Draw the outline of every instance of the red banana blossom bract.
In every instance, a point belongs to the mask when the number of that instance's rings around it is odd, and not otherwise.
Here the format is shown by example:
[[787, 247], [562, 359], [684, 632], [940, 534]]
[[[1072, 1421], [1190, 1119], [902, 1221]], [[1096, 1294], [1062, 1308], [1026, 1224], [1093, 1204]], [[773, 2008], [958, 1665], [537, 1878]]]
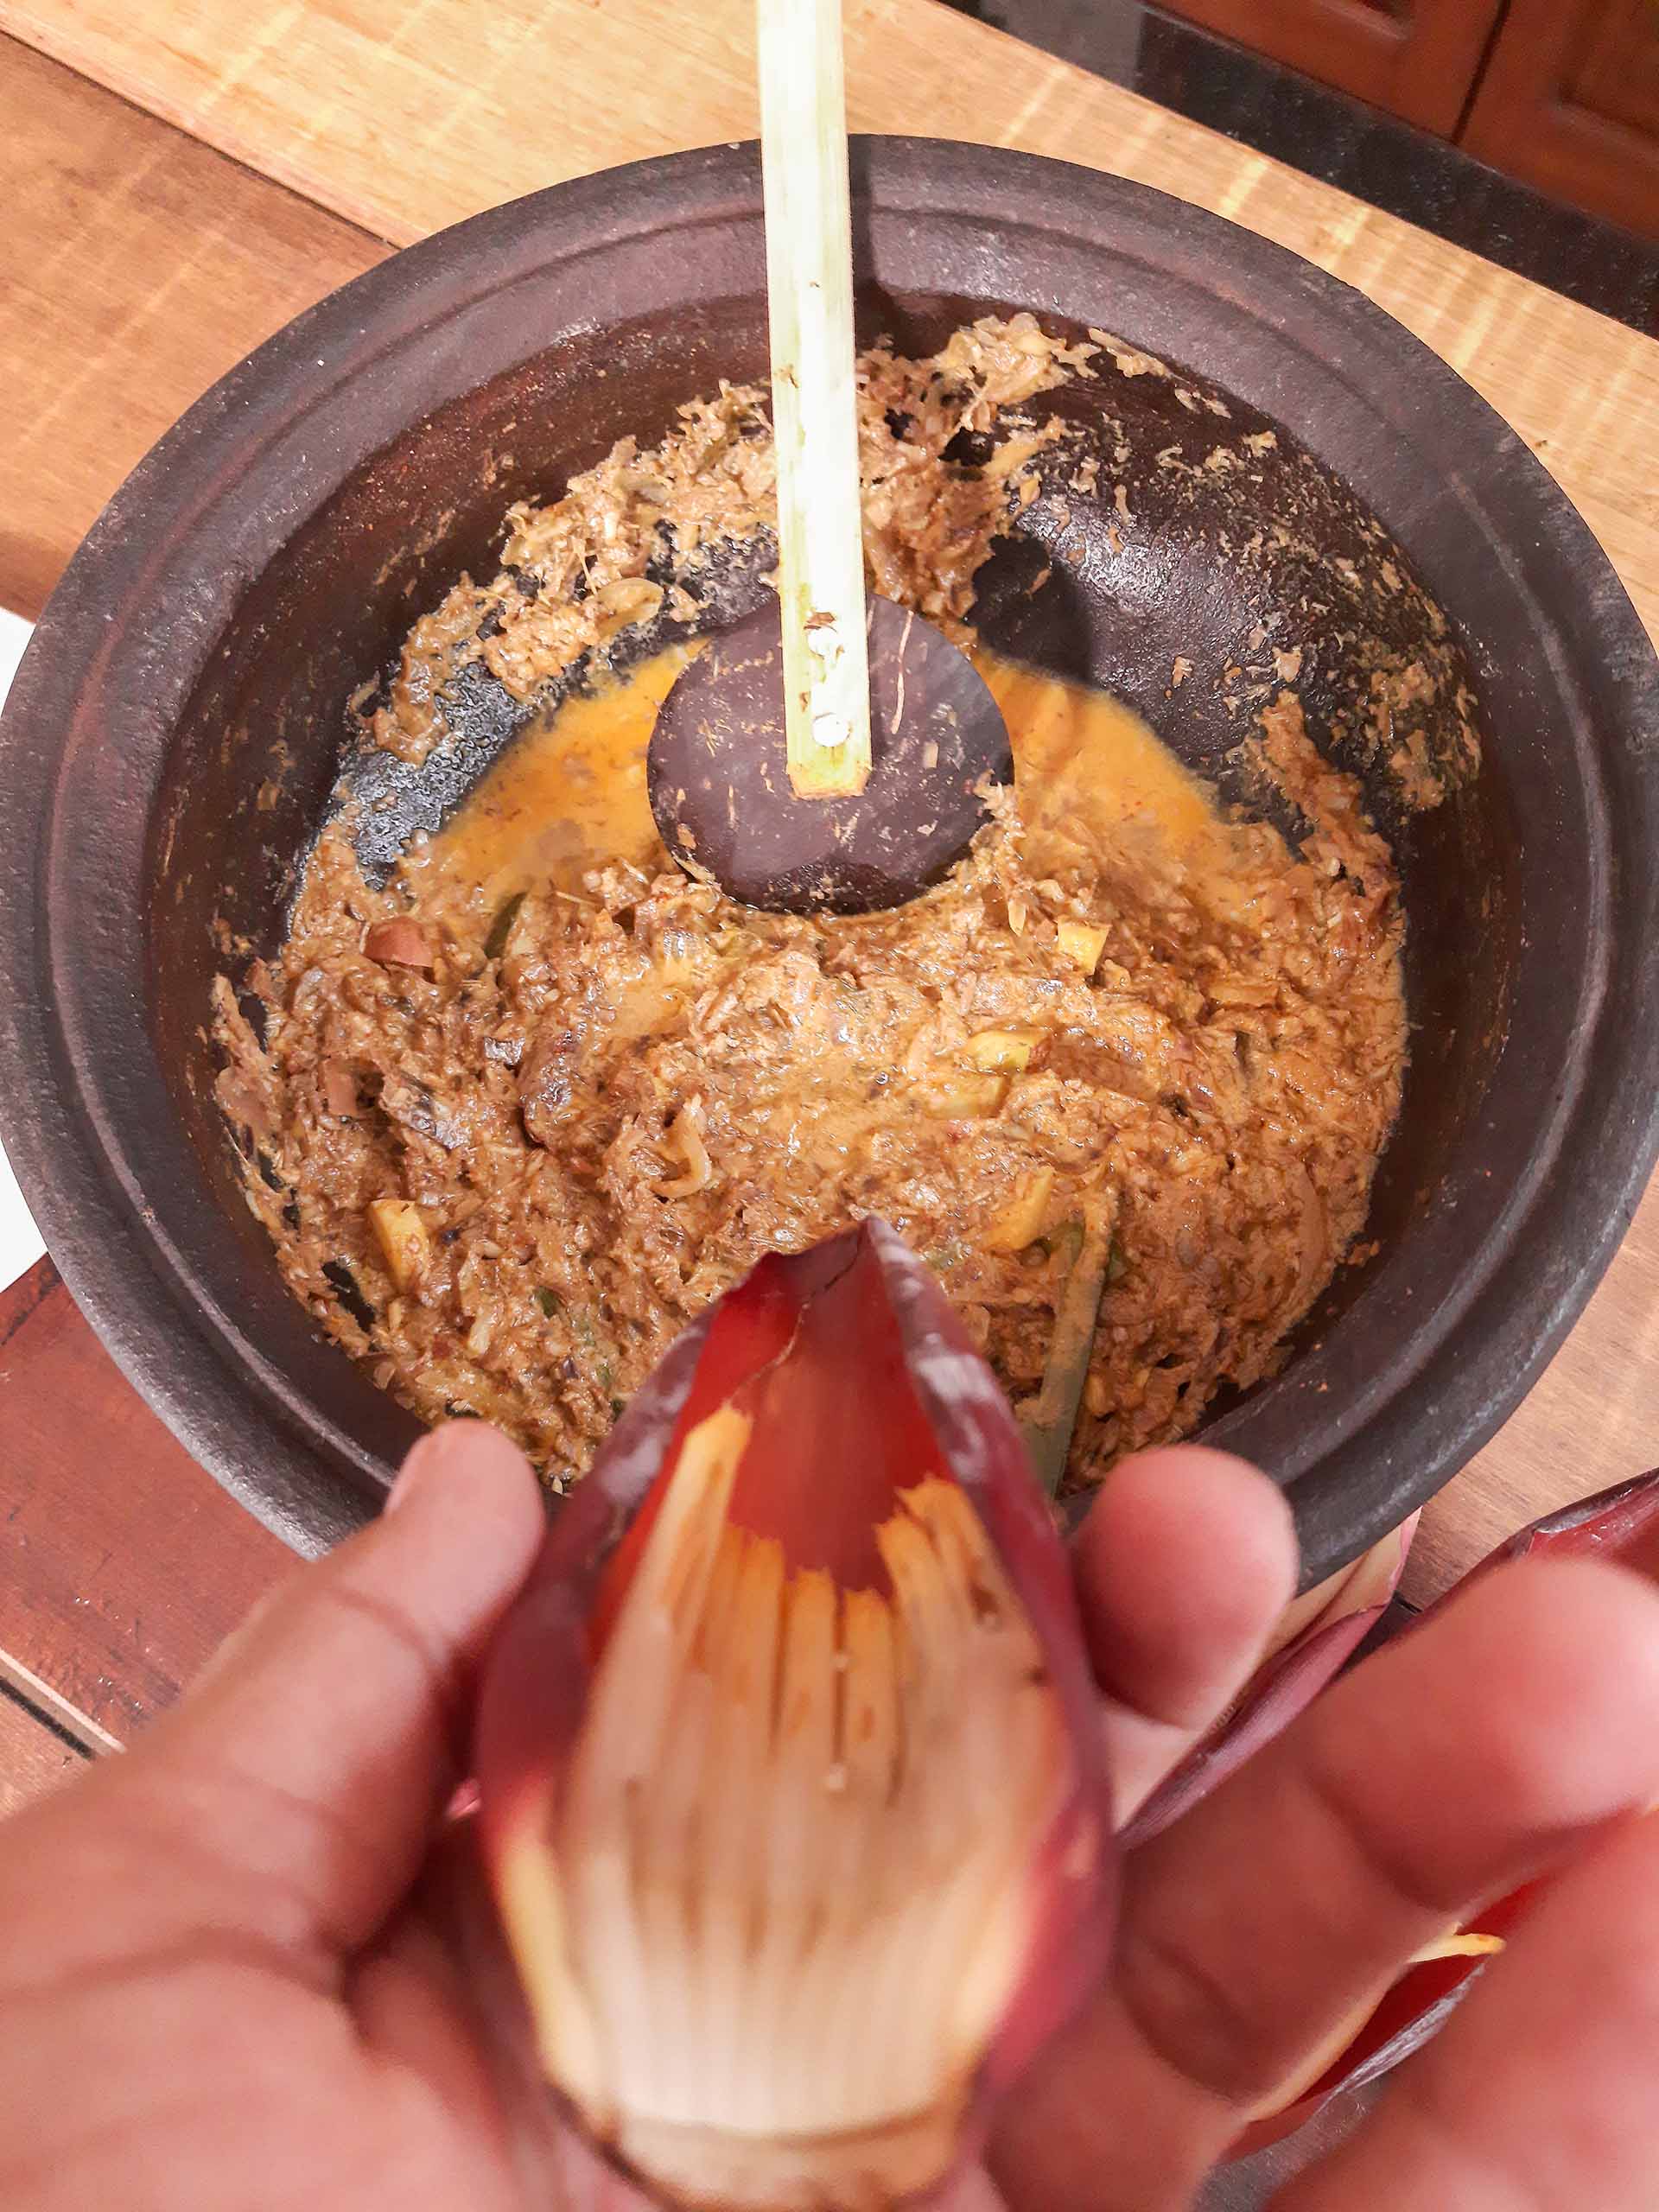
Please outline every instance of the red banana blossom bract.
[[804, 1255], [768, 1257], [682, 1338], [630, 1407], [561, 1514], [486, 1666], [476, 1747], [483, 1852], [547, 2081], [591, 2139], [661, 2202], [738, 2212], [854, 2212], [925, 2199], [978, 2147], [988, 2107], [1103, 1973], [1115, 1902], [1115, 1853], [1099, 1717], [1066, 1560], [1004, 1397], [925, 1267], [884, 1224], [871, 1222]]

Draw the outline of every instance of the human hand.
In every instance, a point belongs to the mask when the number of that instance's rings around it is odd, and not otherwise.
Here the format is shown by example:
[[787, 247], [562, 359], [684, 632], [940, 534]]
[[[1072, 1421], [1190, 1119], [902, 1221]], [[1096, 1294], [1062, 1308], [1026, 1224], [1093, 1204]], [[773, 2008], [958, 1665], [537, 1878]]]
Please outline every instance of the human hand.
[[[391, 1513], [322, 1564], [297, 1573], [232, 1642], [196, 1692], [135, 1750], [0, 1828], [0, 2200], [16, 2212], [251, 2212], [302, 2204], [308, 2212], [542, 2212], [563, 2204], [637, 2202], [506, 2091], [451, 1947], [447, 1897], [429, 1856], [461, 1764], [473, 1668], [538, 1544], [541, 1504], [523, 1459], [490, 1430], [459, 1423], [416, 1447]], [[1283, 2200], [1297, 2212], [1378, 2205], [1645, 2205], [1659, 2125], [1649, 2114], [1659, 1969], [1659, 1844], [1619, 1815], [1659, 1795], [1659, 1597], [1619, 1570], [1571, 1564], [1508, 1571], [1327, 1694], [1278, 1744], [1129, 1860], [1117, 1972], [1087, 2017], [1007, 2103], [990, 2163], [1014, 2212], [1158, 2212], [1183, 2204], [1245, 2117], [1407, 1954], [1482, 1897], [1567, 1856], [1583, 1860], [1360, 2135]], [[1288, 1516], [1271, 1484], [1221, 1455], [1182, 1448], [1117, 1469], [1079, 1539], [1076, 1561], [1126, 1817], [1234, 1694], [1290, 1589]], [[977, 2176], [958, 2189], [957, 2205], [987, 2201]]]

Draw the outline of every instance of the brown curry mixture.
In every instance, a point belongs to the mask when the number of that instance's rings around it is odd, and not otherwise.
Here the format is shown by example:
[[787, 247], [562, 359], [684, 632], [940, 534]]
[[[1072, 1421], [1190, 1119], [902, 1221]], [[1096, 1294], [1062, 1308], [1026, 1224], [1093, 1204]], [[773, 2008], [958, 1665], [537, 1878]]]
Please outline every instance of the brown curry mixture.
[[[796, 1249], [877, 1212], [925, 1255], [1017, 1402], [1038, 1389], [1080, 1222], [1110, 1211], [1114, 1250], [1070, 1477], [1088, 1484], [1122, 1452], [1188, 1433], [1218, 1388], [1258, 1381], [1363, 1229], [1373, 1168], [1397, 1109], [1405, 1046], [1395, 874], [1352, 779], [1320, 760], [1287, 693], [1261, 715], [1257, 758], [1313, 827], [1298, 854], [1266, 824], [1231, 822], [1128, 709], [980, 654], [1014, 741], [1017, 788], [952, 878], [902, 911], [807, 920], [756, 913], [679, 874], [659, 847], [644, 791], [651, 718], [687, 648], [671, 649], [572, 699], [516, 739], [454, 820], [372, 890], [340, 819], [319, 841], [279, 958], [254, 967], [263, 1040], [220, 979], [221, 1100], [249, 1154], [247, 1192], [293, 1290], [322, 1325], [424, 1420], [462, 1410], [499, 1421], [560, 1484], [576, 1473], [677, 1331], [768, 1249]], [[443, 740], [442, 683], [474, 656], [521, 697], [658, 612], [666, 590], [643, 573], [665, 522], [681, 562], [766, 524], [771, 449], [759, 393], [727, 388], [649, 454], [626, 442], [550, 508], [511, 515], [507, 570], [489, 588], [464, 582], [416, 629], [366, 738], [411, 759]], [[1023, 318], [963, 332], [932, 361], [870, 354], [861, 365], [868, 544], [877, 588], [950, 626], [965, 645], [974, 573], [1024, 498], [1030, 460], [1059, 435], [1027, 403], [1089, 363]], [[989, 462], [967, 469], [943, 457], [963, 423], [996, 439]]]

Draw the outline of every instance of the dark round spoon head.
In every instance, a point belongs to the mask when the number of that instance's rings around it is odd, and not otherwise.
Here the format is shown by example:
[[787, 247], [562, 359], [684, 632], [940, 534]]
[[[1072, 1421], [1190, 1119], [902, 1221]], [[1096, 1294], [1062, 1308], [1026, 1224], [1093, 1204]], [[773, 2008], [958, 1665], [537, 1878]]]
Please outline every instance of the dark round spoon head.
[[988, 818], [983, 788], [1013, 780], [1007, 731], [995, 698], [965, 656], [920, 616], [878, 597], [868, 604], [872, 770], [863, 791], [848, 798], [798, 798], [790, 784], [785, 748], [780, 620], [775, 605], [714, 639], [683, 671], [660, 709], [647, 756], [651, 808], [668, 851], [690, 873], [707, 874], [735, 900], [772, 911], [857, 912], [899, 906], [942, 878]]

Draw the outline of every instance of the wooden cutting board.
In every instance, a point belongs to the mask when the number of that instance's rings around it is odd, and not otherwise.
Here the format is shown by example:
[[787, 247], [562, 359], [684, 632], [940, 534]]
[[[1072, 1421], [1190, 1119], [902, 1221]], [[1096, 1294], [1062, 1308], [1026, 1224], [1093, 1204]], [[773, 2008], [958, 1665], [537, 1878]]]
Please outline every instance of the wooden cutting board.
[[[100, 503], [181, 408], [259, 339], [388, 251], [481, 207], [570, 175], [677, 148], [753, 134], [749, 1], [435, 0], [407, 11], [380, 0], [302, 0], [269, 12], [205, 0], [0, 0], [0, 79], [10, 127], [0, 146], [0, 369], [10, 426], [0, 448], [0, 601], [35, 613]], [[1012, 145], [1135, 177], [1274, 238], [1364, 290], [1432, 345], [1500, 410], [1554, 472], [1603, 541], [1656, 639], [1659, 631], [1659, 344], [928, 0], [849, 0], [849, 73], [852, 126]], [[0, 1505], [10, 1548], [0, 1585], [0, 1672], [97, 1743], [121, 1738], [163, 1702], [288, 1560], [182, 1454], [102, 1357], [46, 1264], [0, 1302]], [[1519, 1414], [1426, 1514], [1407, 1588], [1421, 1603], [1515, 1526], [1659, 1459], [1659, 1192], [1653, 1192], [1582, 1323]]]

